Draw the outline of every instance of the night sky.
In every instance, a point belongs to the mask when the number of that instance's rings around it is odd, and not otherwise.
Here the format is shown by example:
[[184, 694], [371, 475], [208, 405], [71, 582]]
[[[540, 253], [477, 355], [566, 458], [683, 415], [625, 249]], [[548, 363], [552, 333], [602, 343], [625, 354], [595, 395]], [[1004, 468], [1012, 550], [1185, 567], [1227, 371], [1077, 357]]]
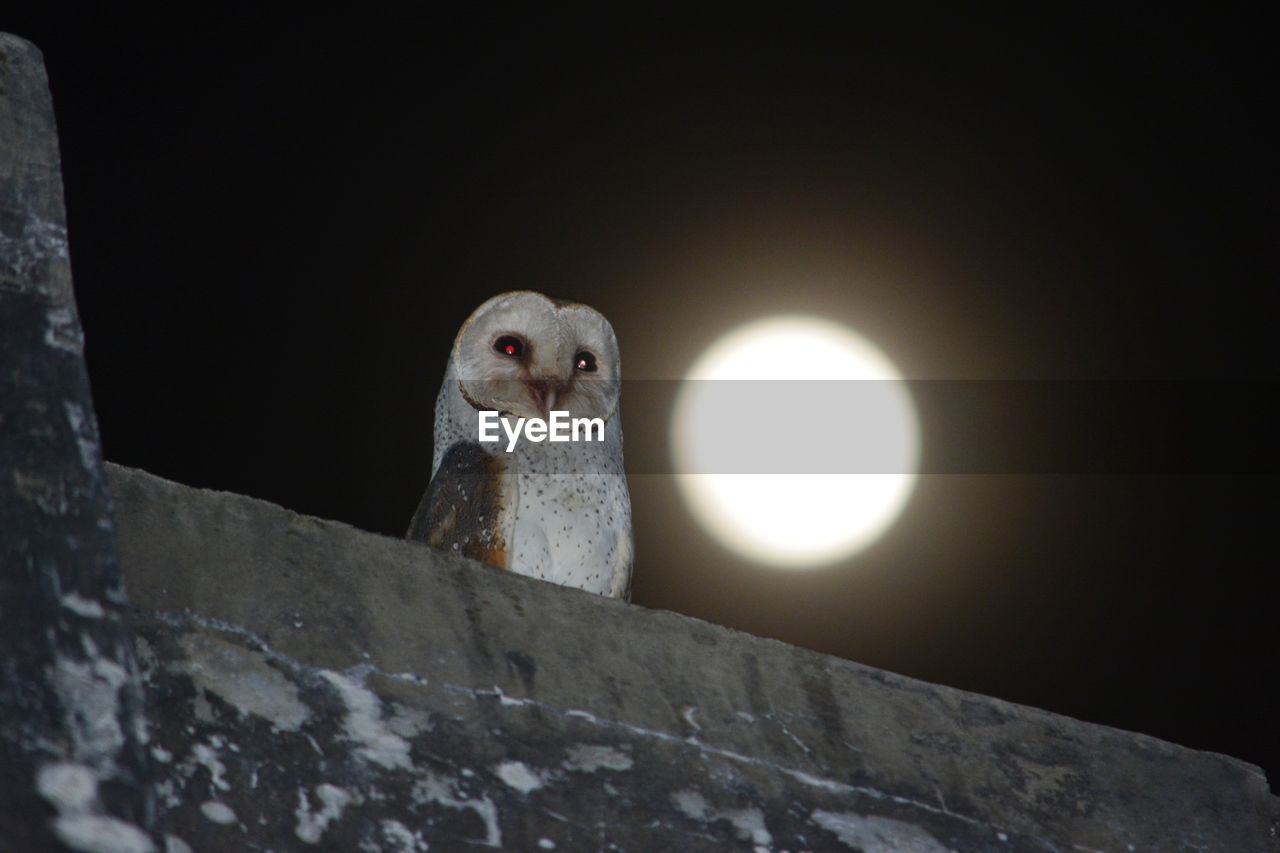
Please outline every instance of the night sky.
[[[779, 312], [816, 314], [845, 323], [880, 345], [906, 376], [963, 389], [1015, 378], [1051, 397], [1065, 380], [1105, 380], [1112, 393], [1166, 379], [1195, 424], [1226, 408], [1268, 428], [1279, 364], [1270, 294], [1276, 287], [1276, 159], [1273, 30], [1246, 13], [1073, 18], [943, 18], [697, 22], [447, 18], [132, 17], [115, 7], [0, 15], [0, 28], [33, 40], [45, 53], [61, 137], [73, 269], [106, 458], [194, 486], [231, 490], [388, 535], [402, 535], [429, 477], [433, 403], [456, 328], [483, 299], [509, 289], [534, 289], [588, 303], [613, 320], [628, 378], [675, 380], [717, 335], [744, 321]], [[1280, 778], [1274, 460], [1214, 467], [1204, 446], [1174, 445], [1151, 471], [1102, 466], [929, 466], [930, 454], [978, 436], [995, 446], [1067, 446], [1108, 413], [1020, 421], [1016, 408], [985, 432], [936, 412], [923, 418], [926, 471], [900, 520], [874, 547], [833, 568], [799, 574], [743, 562], [712, 542], [689, 516], [664, 469], [669, 409], [662, 393], [622, 397], [638, 547], [633, 600], [916, 677], [1240, 757]], [[1179, 442], [1196, 433], [1165, 412]]]

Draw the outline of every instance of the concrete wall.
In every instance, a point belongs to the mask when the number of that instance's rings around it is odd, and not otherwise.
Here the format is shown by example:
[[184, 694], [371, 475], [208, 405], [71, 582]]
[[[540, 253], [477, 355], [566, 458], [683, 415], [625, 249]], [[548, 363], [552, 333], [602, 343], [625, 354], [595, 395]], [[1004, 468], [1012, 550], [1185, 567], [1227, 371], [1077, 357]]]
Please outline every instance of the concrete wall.
[[175, 835], [231, 844], [246, 837], [278, 850], [318, 841], [334, 849], [460, 849], [467, 843], [520, 849], [709, 850], [1276, 850], [1272, 826], [1276, 805], [1259, 770], [1240, 761], [890, 674], [666, 612], [651, 611], [498, 571], [419, 545], [300, 515], [244, 496], [191, 489], [132, 470], [109, 466], [127, 585], [140, 614], [135, 621], [155, 742], [164, 752], [159, 775], [161, 826]]
[[61, 843], [87, 848], [142, 852], [154, 846], [152, 797], [143, 745], [147, 735], [129, 633], [122, 617], [125, 605], [96, 424], [82, 352], [82, 336], [73, 297], [54, 114], [39, 50], [18, 38], [0, 33], [0, 851], [51, 850]]

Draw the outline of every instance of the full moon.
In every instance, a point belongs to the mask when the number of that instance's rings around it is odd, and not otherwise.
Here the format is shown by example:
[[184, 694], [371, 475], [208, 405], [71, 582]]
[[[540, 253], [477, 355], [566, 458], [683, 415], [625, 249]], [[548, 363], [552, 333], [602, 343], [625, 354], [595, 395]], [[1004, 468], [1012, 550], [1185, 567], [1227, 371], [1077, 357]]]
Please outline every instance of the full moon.
[[915, 410], [903, 379], [888, 358], [870, 342], [841, 325], [817, 317], [783, 316], [756, 321], [730, 332], [710, 346], [690, 368], [675, 402], [671, 428], [677, 485], [695, 517], [716, 540], [735, 553], [761, 563], [794, 568], [815, 568], [836, 562], [867, 548], [890, 527], [910, 497], [917, 471], [920, 437]]

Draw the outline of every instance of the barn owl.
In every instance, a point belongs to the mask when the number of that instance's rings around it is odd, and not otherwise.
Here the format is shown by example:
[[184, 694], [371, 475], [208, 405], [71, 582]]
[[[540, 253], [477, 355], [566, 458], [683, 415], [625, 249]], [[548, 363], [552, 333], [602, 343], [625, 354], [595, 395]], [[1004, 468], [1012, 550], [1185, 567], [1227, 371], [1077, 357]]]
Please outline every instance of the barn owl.
[[[619, 405], [621, 370], [616, 336], [608, 320], [589, 306], [556, 300], [535, 292], [519, 291], [497, 295], [476, 309], [457, 334], [436, 403], [432, 479], [410, 523], [407, 537], [521, 574], [611, 597], [629, 598], [633, 553], [630, 501], [624, 470]], [[537, 442], [522, 440], [510, 451], [506, 441], [480, 442], [480, 413], [495, 410], [512, 423], [517, 418], [549, 418], [552, 411], [568, 411], [572, 418], [598, 418], [604, 421], [603, 441]]]

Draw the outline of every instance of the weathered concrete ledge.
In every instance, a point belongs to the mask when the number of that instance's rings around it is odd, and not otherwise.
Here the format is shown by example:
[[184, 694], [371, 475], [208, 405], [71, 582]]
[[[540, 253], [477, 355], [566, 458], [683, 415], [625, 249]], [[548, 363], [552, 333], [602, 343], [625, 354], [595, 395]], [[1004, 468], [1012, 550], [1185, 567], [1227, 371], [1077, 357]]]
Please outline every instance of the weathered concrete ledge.
[[123, 612], [125, 601], [95, 416], [82, 351], [82, 336], [73, 295], [54, 113], [40, 53], [31, 43], [0, 32], [0, 851], [78, 850], [147, 853], [160, 843], [151, 831], [153, 813], [141, 688]]
[[1241, 761], [890, 674], [666, 612], [651, 611], [497, 571], [428, 548], [300, 515], [248, 497], [193, 489], [109, 465], [126, 580], [131, 595], [159, 773], [160, 827], [202, 848], [224, 849], [252, 842], [264, 849], [427, 850], [496, 846], [525, 850], [1024, 850], [1275, 851], [1277, 806], [1260, 771]]

